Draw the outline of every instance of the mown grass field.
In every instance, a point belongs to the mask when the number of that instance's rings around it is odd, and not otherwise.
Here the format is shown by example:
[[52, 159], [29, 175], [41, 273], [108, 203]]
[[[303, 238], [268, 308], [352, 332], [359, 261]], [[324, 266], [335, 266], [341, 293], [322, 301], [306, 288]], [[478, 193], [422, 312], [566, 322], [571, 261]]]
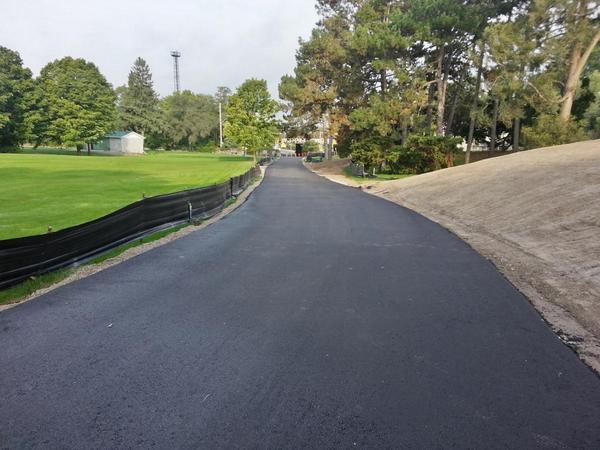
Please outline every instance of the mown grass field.
[[251, 168], [253, 161], [249, 158], [182, 152], [168, 152], [152, 153], [141, 156], [78, 156], [73, 153], [53, 154], [28, 152], [12, 154], [0, 154], [0, 240], [45, 233], [50, 225], [54, 231], [98, 218], [138, 200], [144, 195], [151, 196], [220, 183]]

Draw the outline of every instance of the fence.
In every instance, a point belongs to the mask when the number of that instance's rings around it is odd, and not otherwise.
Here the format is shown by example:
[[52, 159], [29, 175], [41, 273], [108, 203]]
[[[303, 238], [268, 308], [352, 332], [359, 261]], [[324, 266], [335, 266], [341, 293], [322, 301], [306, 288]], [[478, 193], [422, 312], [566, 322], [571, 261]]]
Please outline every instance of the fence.
[[365, 175], [364, 165], [361, 163], [351, 163], [350, 168], [351, 168], [351, 172], [353, 176], [362, 177], [366, 176]]
[[0, 240], [0, 288], [15, 284], [32, 276], [67, 266], [95, 255], [151, 232], [160, 230], [170, 225], [194, 218], [207, 218], [221, 211], [228, 199], [239, 194], [260, 172], [259, 167], [255, 167], [240, 176], [233, 177], [227, 182], [212, 186], [146, 198], [96, 220], [47, 234], [4, 240]]

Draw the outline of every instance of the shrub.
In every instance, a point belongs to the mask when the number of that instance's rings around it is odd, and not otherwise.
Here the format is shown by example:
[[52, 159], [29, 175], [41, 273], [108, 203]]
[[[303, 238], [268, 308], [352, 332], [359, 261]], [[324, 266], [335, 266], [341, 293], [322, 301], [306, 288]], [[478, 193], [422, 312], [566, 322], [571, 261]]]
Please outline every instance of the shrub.
[[589, 139], [589, 136], [580, 122], [572, 119], [566, 123], [562, 123], [557, 115], [542, 114], [537, 118], [533, 126], [523, 127], [523, 144], [529, 149], [564, 144]]
[[314, 141], [310, 140], [308, 142], [307, 140], [303, 147], [303, 151], [306, 153], [311, 152], [320, 152], [320, 147], [318, 143]]
[[385, 160], [394, 173], [422, 173], [449, 167], [453, 165], [454, 156], [459, 152], [458, 145], [460, 138], [443, 136], [431, 136], [411, 135], [407, 141], [406, 145], [395, 147]]
[[365, 172], [371, 172], [373, 168], [379, 168], [385, 160], [384, 153], [381, 144], [375, 140], [368, 139], [355, 142], [351, 145], [351, 162], [363, 164]]
[[431, 161], [427, 154], [415, 150], [406, 146], [400, 146], [396, 148], [387, 156], [386, 161], [391, 173], [406, 174], [413, 174], [426, 172], [431, 165]]

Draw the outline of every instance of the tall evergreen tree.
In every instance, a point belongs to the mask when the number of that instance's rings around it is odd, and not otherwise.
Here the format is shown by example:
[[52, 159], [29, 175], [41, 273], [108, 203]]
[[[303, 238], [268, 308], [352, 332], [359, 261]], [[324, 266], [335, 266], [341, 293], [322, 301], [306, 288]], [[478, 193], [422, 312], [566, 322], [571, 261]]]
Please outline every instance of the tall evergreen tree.
[[216, 93], [215, 94], [215, 100], [217, 103], [221, 103], [224, 108], [227, 105], [232, 94], [232, 92], [230, 88], [225, 86], [219, 86]]
[[124, 129], [135, 131], [143, 135], [158, 131], [161, 125], [161, 120], [158, 96], [154, 90], [151, 72], [149, 67], [144, 59], [138, 57], [135, 61], [133, 66], [129, 74], [127, 86], [119, 92], [118, 110], [119, 112], [119, 126]]
[[22, 144], [26, 139], [26, 129], [25, 116], [30, 106], [33, 87], [32, 75], [30, 70], [23, 67], [22, 61], [18, 53], [7, 48], [0, 46], [0, 148], [10, 148]]

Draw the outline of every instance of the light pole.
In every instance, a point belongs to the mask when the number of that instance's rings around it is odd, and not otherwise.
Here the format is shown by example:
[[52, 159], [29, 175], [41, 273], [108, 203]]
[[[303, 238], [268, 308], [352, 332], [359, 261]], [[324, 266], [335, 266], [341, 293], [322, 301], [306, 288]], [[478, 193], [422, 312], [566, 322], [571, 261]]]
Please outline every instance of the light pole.
[[223, 132], [222, 113], [222, 105], [220, 101], [219, 103], [219, 147], [222, 148], [223, 146]]

